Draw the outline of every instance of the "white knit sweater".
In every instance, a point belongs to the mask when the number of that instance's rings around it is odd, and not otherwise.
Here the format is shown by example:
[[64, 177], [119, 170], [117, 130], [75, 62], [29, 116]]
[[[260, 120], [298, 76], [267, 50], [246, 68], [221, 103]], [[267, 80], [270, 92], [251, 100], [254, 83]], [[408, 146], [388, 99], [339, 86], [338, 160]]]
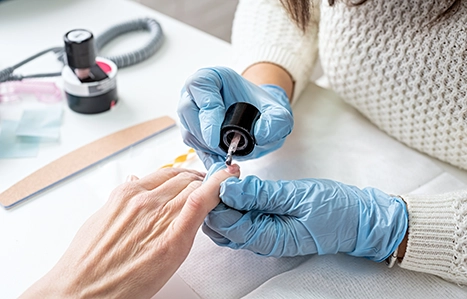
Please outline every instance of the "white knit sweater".
[[[445, 20], [429, 24], [431, 20], [444, 10], [448, 1], [404, 0], [368, 0], [363, 6], [349, 7], [342, 3], [329, 7], [326, 0], [319, 4], [314, 4], [313, 19], [305, 35], [292, 22], [278, 0], [242, 0], [239, 4], [235, 18], [232, 39], [238, 72], [257, 62], [271, 62], [282, 66], [292, 75], [295, 82], [295, 100], [307, 84], [316, 59], [319, 53], [324, 72], [333, 90], [367, 117], [381, 129], [402, 142], [420, 151], [467, 170], [467, 26], [467, 1], [462, 1], [458, 13]], [[410, 229], [407, 251], [401, 267], [434, 274], [460, 284], [467, 284], [467, 191], [434, 196], [403, 195], [408, 204]]]

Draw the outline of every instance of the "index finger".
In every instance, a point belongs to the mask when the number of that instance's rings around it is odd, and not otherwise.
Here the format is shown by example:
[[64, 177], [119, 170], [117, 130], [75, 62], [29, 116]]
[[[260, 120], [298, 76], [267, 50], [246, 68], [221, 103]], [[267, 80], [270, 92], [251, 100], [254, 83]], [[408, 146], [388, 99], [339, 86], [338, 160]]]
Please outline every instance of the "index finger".
[[161, 185], [165, 182], [183, 172], [188, 172], [199, 176], [204, 179], [204, 174], [195, 170], [190, 169], [176, 168], [162, 168], [138, 180], [136, 183], [148, 190], [152, 190]]
[[209, 147], [214, 148], [218, 147], [220, 139], [220, 128], [225, 115], [226, 110], [224, 100], [220, 92], [222, 88], [222, 81], [219, 75], [215, 71], [207, 69], [201, 69], [187, 80], [185, 88], [188, 94], [199, 109], [199, 115], [200, 127], [203, 138], [205, 140]]
[[223, 181], [230, 177], [240, 177], [240, 171], [238, 165], [234, 164], [225, 169], [220, 170], [209, 177], [200, 188], [196, 189], [188, 198], [178, 218], [176, 224], [180, 231], [188, 231], [195, 234], [198, 229], [203, 222], [208, 213], [218, 205], [220, 201], [219, 195], [220, 185]]

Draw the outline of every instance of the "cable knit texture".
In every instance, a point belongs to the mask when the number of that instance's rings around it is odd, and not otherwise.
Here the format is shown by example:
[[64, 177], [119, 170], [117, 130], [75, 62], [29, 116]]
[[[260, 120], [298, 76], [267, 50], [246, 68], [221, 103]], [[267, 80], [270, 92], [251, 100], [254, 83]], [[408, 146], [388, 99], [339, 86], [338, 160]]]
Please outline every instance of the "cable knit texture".
[[412, 147], [439, 159], [467, 169], [467, 51], [467, 1], [461, 1], [461, 7], [457, 13], [445, 20], [429, 24], [434, 18], [446, 9], [446, 1], [404, 0], [396, 1], [370, 0], [360, 7], [348, 7], [341, 3], [331, 7], [323, 4], [320, 26], [319, 42], [322, 65], [332, 87], [343, 99], [358, 109], [374, 123], [390, 135]]
[[462, 1], [458, 12], [445, 20], [429, 23], [444, 10], [450, 1], [444, 0], [433, 1], [415, 0], [368, 0], [363, 6], [349, 7], [340, 1], [330, 8], [325, 0], [321, 5], [315, 4], [315, 14], [306, 36], [293, 24], [278, 0], [244, 0], [239, 3], [234, 23], [232, 39], [236, 61], [236, 69], [241, 72], [254, 63], [265, 61], [276, 63], [288, 70], [296, 82], [294, 98], [298, 97], [308, 81], [315, 59], [318, 46], [323, 69], [333, 89], [346, 101], [355, 107], [385, 132], [412, 147], [439, 159], [467, 170], [467, 50], [467, 1]]
[[409, 237], [405, 256], [400, 266], [407, 269], [417, 271], [434, 274], [459, 284], [467, 284], [467, 191], [436, 195], [406, 195], [402, 196], [407, 204], [409, 215]]
[[[323, 69], [333, 90], [385, 132], [415, 149], [467, 170], [467, 27], [467, 1], [462, 1], [456, 14], [440, 21], [432, 22], [452, 2], [447, 0], [369, 0], [360, 6], [350, 7], [339, 1], [332, 8], [324, 0], [319, 6], [315, 4], [315, 14], [306, 35], [301, 33], [292, 23], [278, 0], [242, 0], [239, 5], [234, 23], [232, 41], [236, 56], [237, 68], [240, 72], [254, 63], [267, 61], [279, 64], [289, 71], [295, 82], [295, 97], [299, 96], [308, 81], [318, 49]], [[435, 274], [460, 284], [467, 284], [466, 259], [467, 194], [463, 192], [430, 197], [408, 196], [410, 235], [406, 256], [401, 266], [405, 268]]]

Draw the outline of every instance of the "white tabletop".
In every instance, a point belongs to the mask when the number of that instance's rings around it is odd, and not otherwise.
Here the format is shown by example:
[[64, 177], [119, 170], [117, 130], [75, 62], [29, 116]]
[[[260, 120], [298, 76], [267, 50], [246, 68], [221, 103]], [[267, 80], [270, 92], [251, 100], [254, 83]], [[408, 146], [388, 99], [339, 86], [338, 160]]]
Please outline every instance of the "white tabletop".
[[[159, 21], [165, 33], [165, 40], [162, 47], [154, 56], [140, 64], [120, 70], [117, 78], [119, 102], [111, 111], [95, 115], [84, 115], [72, 112], [63, 101], [64, 114], [59, 143], [43, 143], [36, 158], [6, 159], [0, 160], [0, 193], [22, 178], [57, 158], [83, 145], [113, 132], [150, 119], [165, 115], [177, 118], [176, 111], [180, 90], [186, 78], [200, 67], [227, 63], [230, 49], [228, 44], [134, 2], [121, 0], [77, 1], [49, 0], [45, 1], [17, 0], [0, 2], [0, 70], [8, 67], [46, 48], [63, 45], [63, 35], [71, 29], [84, 28], [91, 30], [96, 35], [112, 25], [142, 17], [151, 17]], [[106, 199], [111, 189], [128, 175], [123, 173], [113, 181], [99, 175], [101, 165], [75, 177], [11, 210], [0, 209], [0, 298], [12, 298], [17, 296], [52, 267], [67, 247], [78, 228]], [[185, 153], [186, 147], [179, 136], [178, 127], [173, 129], [111, 160], [107, 164], [155, 149], [152, 155], [154, 168], [169, 162], [177, 155]], [[143, 33], [133, 33], [112, 42], [104, 50], [104, 54], [115, 54], [134, 49], [142, 45], [148, 37]], [[48, 55], [18, 70], [22, 73], [53, 72], [62, 70], [52, 55]], [[30, 103], [8, 105], [0, 104], [0, 119], [14, 119], [25, 105]], [[87, 187], [85, 181], [94, 176], [97, 182], [102, 182], [106, 187], [96, 190]], [[162, 144], [163, 152], [157, 150]]]
[[[166, 37], [163, 47], [156, 55], [143, 63], [121, 70], [118, 75], [119, 104], [112, 111], [96, 115], [82, 115], [70, 111], [65, 103], [60, 142], [42, 145], [37, 158], [0, 160], [0, 191], [4, 190], [23, 177], [60, 156], [96, 139], [134, 124], [163, 115], [175, 117], [180, 89], [187, 77], [200, 67], [216, 65], [229, 65], [231, 49], [228, 44], [130, 1], [118, 0], [80, 1], [42, 0], [14, 0], [0, 4], [0, 69], [7, 67], [43, 49], [61, 44], [63, 34], [71, 29], [85, 27], [96, 34], [114, 24], [138, 17], [152, 16], [161, 23]], [[242, 175], [254, 174], [266, 179], [296, 179], [310, 176], [333, 179], [361, 187], [374, 186], [390, 193], [422, 192], [437, 193], [465, 187], [467, 183], [467, 172], [438, 161], [409, 148], [379, 130], [354, 109], [342, 102], [334, 93], [311, 84], [304, 92], [294, 109], [295, 129], [281, 149], [258, 160], [241, 163]], [[80, 226], [106, 199], [110, 191], [129, 174], [143, 175], [183, 153], [188, 148], [182, 143], [178, 129], [172, 129], [58, 186], [11, 210], [0, 209], [0, 298], [14, 298], [52, 267], [63, 253]], [[310, 298], [308, 287], [319, 293], [318, 298], [326, 298], [329, 290], [336, 287], [332, 278], [328, 284], [314, 285], [315, 275], [322, 277], [346, 277], [346, 288], [355, 287], [354, 298], [364, 298], [358, 293], [379, 288], [378, 298], [383, 298], [382, 294], [396, 298], [400, 291], [412, 298], [427, 298], [443, 294], [467, 294], [465, 290], [432, 276], [396, 268], [389, 271], [383, 265], [342, 255], [302, 257], [286, 259], [263, 258], [246, 251], [235, 251], [216, 246], [200, 232], [188, 258], [170, 284], [183, 291], [187, 290], [184, 281], [203, 298], [238, 298], [244, 296], [255, 298], [291, 297]], [[137, 34], [114, 42], [105, 50], [114, 53], [136, 47], [144, 40], [144, 34]], [[51, 56], [30, 65], [31, 71], [59, 68]], [[0, 104], [0, 119], [14, 117], [15, 109]], [[162, 290], [161, 297], [171, 297]], [[201, 167], [198, 160], [191, 166]], [[194, 296], [190, 293], [177, 298]]]

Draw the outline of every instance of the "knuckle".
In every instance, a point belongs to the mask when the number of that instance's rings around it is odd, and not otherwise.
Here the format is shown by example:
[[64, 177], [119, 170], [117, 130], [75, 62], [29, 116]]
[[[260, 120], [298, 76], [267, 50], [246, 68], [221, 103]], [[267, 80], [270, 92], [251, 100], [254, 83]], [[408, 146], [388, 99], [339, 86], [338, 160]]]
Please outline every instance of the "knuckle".
[[199, 189], [195, 189], [188, 197], [187, 204], [191, 205], [191, 207], [195, 210], [199, 211], [203, 211], [205, 208], [205, 206], [204, 201], [205, 203], [204, 197], [204, 193]]
[[160, 256], [168, 258], [170, 254], [171, 256], [174, 246], [170, 241], [165, 238], [160, 238], [160, 239], [157, 244], [157, 255]]
[[196, 85], [205, 75], [206, 77], [206, 69], [200, 69], [186, 79], [185, 85], [187, 88], [188, 90], [191, 85]]
[[116, 187], [112, 192], [112, 197], [122, 199], [127, 199], [125, 198], [131, 197], [135, 194], [141, 190], [139, 190], [139, 186], [137, 183], [133, 182], [126, 182]]
[[173, 177], [177, 176], [180, 172], [180, 169], [179, 169], [172, 167], [167, 167], [169, 168], [164, 168], [160, 170], [159, 170], [161, 175], [169, 177]]
[[192, 75], [188, 77], [185, 83], [185, 87], [189, 90], [191, 86], [197, 86], [207, 84], [215, 84], [215, 80], [216, 82], [219, 78], [218, 74], [214, 69], [210, 68], [202, 68], [197, 71]]
[[185, 188], [188, 199], [194, 191], [195, 193], [196, 191], [200, 186], [201, 188], [202, 182], [200, 181], [193, 181], [191, 182], [190, 182], [186, 188]]
[[185, 86], [188, 90], [190, 86], [194, 84], [193, 83], [198, 79], [198, 72], [200, 71], [197, 72], [193, 74], [188, 77], [187, 78], [185, 82]]
[[145, 192], [132, 197], [128, 202], [128, 205], [133, 209], [137, 211], [141, 210], [147, 207], [152, 200], [152, 198], [149, 193]]
[[180, 99], [177, 110], [179, 114], [183, 116], [186, 111], [189, 111], [192, 106], [191, 100], [192, 100], [190, 95], [185, 90]]
[[189, 183], [188, 187], [189, 189], [194, 191], [195, 190], [199, 188], [202, 184], [202, 182], [198, 180], [199, 181], [193, 181]]
[[199, 176], [193, 173], [187, 171], [183, 169], [182, 168], [182, 172], [181, 172], [176, 176], [183, 179], [192, 181], [199, 180]]

